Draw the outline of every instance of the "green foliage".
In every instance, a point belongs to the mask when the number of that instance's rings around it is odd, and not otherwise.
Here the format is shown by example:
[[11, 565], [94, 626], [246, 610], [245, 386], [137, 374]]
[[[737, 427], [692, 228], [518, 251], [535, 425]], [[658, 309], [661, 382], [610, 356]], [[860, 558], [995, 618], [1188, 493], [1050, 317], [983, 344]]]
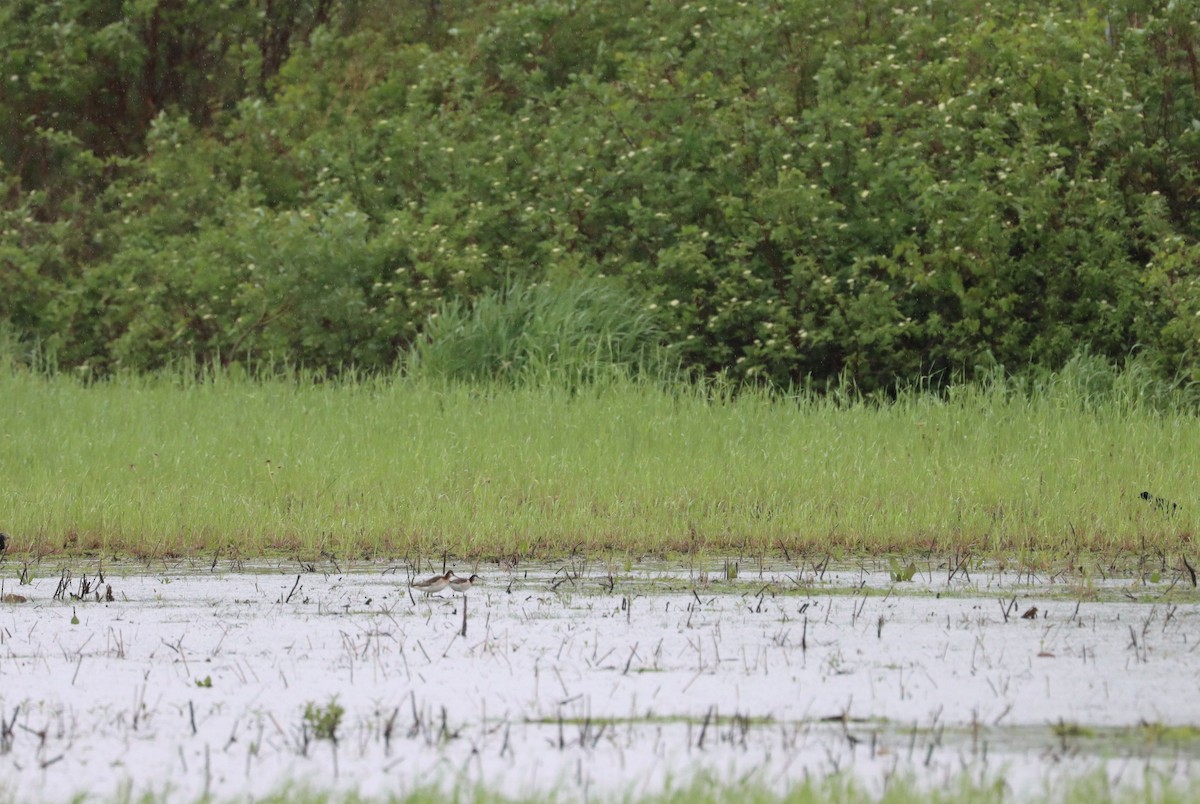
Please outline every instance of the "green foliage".
[[48, 4], [30, 0], [12, 0], [0, 8], [0, 61], [5, 89], [0, 95], [0, 122], [6, 134], [0, 139], [0, 162], [14, 167], [31, 188], [58, 187], [62, 162], [47, 134], [70, 136], [74, 145], [101, 158], [142, 153], [145, 133], [158, 114], [174, 109], [199, 125], [209, 125], [216, 111], [250, 94], [262, 96], [295, 45], [304, 43], [318, 25], [329, 23], [340, 5], [332, 0], [287, 0], [275, 3], [258, 0], [228, 0], [222, 3], [79, 0]]
[[326, 705], [322, 707], [310, 702], [306, 704], [303, 716], [304, 727], [317, 739], [337, 743], [337, 732], [346, 710], [334, 698]]
[[897, 559], [893, 558], [889, 560], [889, 574], [893, 582], [910, 582], [915, 577], [917, 570], [916, 563], [910, 562], [906, 565], [902, 564]]
[[[407, 3], [262, 2], [134, 4], [117, 17], [111, 5], [75, 0], [63, 7], [20, 2], [0, 10], [5, 90], [0, 100], [0, 231], [0, 314], [22, 341], [87, 374], [150, 369], [174, 362], [287, 362], [324, 372], [386, 370], [449, 342], [442, 321], [499, 316], [515, 289], [595, 280], [642, 307], [685, 368], [743, 383], [891, 391], [925, 376], [942, 385], [996, 368], [1059, 367], [1083, 351], [1113, 362], [1141, 354], [1159, 378], [1198, 379], [1200, 239], [1200, 89], [1196, 0], [994, 5], [986, 14], [946, 0], [916, 6], [807, 0], [788, 4], [583, 2]], [[489, 354], [521, 354], [525, 345], [494, 343], [504, 328], [494, 321]], [[443, 373], [495, 376], [485, 363]]]
[[579, 280], [559, 286], [549, 283], [527, 287], [512, 287], [480, 296], [469, 309], [460, 301], [443, 304], [433, 315], [409, 358], [410, 372], [419, 377], [458, 380], [500, 380], [541, 383], [571, 388], [598, 380], [600, 372], [617, 372], [619, 376], [662, 376], [665, 360], [654, 319], [639, 303], [611, 283]]

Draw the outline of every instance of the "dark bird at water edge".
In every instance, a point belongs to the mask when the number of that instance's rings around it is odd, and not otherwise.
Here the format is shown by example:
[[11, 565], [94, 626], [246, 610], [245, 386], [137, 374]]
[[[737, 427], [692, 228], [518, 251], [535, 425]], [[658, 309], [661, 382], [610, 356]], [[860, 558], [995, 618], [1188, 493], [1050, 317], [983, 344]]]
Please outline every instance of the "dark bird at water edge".
[[1179, 505], [1163, 498], [1153, 495], [1148, 491], [1143, 491], [1139, 496], [1144, 500], [1153, 504], [1156, 509], [1169, 513], [1174, 513], [1181, 509]]

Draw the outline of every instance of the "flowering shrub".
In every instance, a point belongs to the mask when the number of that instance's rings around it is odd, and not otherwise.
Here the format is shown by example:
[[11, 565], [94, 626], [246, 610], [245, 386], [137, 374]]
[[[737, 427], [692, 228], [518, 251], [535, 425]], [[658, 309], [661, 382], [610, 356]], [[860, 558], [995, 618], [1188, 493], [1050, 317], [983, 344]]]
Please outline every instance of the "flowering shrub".
[[655, 328], [690, 369], [771, 385], [842, 380], [868, 391], [927, 376], [946, 378], [995, 367], [1060, 366], [1081, 349], [1116, 361], [1140, 350], [1170, 374], [1193, 369], [1200, 330], [1196, 292], [1200, 138], [1196, 3], [1128, 1], [1112, 4], [918, 4], [800, 2], [783, 4], [532, 1], [491, 4], [408, 4], [399, 19], [367, 4], [339, 26], [317, 27], [281, 66], [268, 91], [248, 92], [207, 121], [179, 106], [162, 109], [135, 153], [101, 159], [68, 131], [41, 134], [61, 157], [53, 184], [0, 172], [0, 312], [21, 337], [50, 346], [62, 364], [145, 369], [182, 357], [204, 360], [283, 359], [322, 369], [385, 368], [405, 359], [436, 311], [493, 297], [507, 287], [615, 278], [656, 322]]

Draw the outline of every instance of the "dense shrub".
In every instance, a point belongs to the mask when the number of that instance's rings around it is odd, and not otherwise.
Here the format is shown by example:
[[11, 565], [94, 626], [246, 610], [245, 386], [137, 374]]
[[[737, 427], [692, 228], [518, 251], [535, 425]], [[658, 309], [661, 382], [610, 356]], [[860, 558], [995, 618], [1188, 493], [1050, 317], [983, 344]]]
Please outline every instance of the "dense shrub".
[[[1163, 375], [1196, 379], [1200, 269], [1198, 11], [1196, 0], [1026, 4], [829, 2], [600, 3], [535, 0], [492, 4], [300, 4], [310, 14], [270, 83], [211, 79], [153, 116], [138, 147], [115, 155], [89, 144], [86, 128], [39, 128], [37, 136], [60, 155], [43, 187], [7, 153], [0, 213], [0, 312], [25, 340], [46, 345], [68, 366], [149, 368], [183, 357], [207, 360], [286, 359], [318, 369], [383, 368], [431, 349], [450, 310], [477, 317], [523, 287], [570, 288], [577, 279], [614, 280], [626, 289], [609, 299], [619, 312], [633, 297], [686, 366], [742, 380], [780, 384], [845, 380], [868, 392], [924, 376], [971, 375], [998, 365], [1059, 367], [1080, 351], [1118, 362], [1136, 353]], [[259, 63], [262, 30], [230, 21], [223, 64]]]

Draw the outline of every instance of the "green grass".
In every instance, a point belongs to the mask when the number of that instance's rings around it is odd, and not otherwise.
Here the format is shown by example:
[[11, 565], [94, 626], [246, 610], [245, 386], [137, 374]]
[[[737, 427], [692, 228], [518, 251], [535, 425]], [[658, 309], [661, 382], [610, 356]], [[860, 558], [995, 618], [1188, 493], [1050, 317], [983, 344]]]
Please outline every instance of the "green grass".
[[[701, 775], [683, 784], [669, 783], [657, 794], [588, 795], [586, 799], [601, 802], [640, 802], [644, 804], [718, 804], [728, 802], [808, 804], [876, 802], [887, 804], [949, 803], [1000, 804], [1017, 800], [999, 775], [977, 780], [964, 774], [942, 786], [919, 785], [906, 777], [892, 778], [881, 795], [868, 793], [860, 782], [844, 774], [803, 781], [779, 795], [752, 778], [739, 784], [723, 783]], [[508, 802], [553, 802], [578, 798], [578, 791], [550, 792], [514, 799], [480, 787], [460, 787], [449, 794], [434, 785], [377, 799], [350, 793], [334, 793], [298, 785], [281, 787], [280, 791], [257, 800], [266, 804], [287, 803], [310, 804], [366, 804], [371, 801], [392, 804], [439, 804], [448, 800], [481, 804], [504, 804]], [[1087, 804], [1091, 802], [1183, 802], [1193, 800], [1189, 790], [1160, 778], [1152, 771], [1143, 772], [1140, 786], [1127, 777], [1125, 787], [1114, 791], [1103, 774], [1096, 771], [1055, 785], [1041, 796], [1020, 799], [1024, 801], [1048, 801]], [[170, 791], [137, 795], [125, 789], [111, 800], [147, 804], [177, 799]], [[0, 785], [0, 801], [13, 800]], [[217, 798], [202, 801], [222, 801]]]
[[548, 282], [531, 286], [511, 285], [501, 291], [484, 294], [469, 306], [459, 301], [441, 304], [407, 357], [407, 374], [430, 380], [449, 380], [514, 384], [550, 384], [571, 389], [587, 385], [615, 371], [630, 374], [662, 375], [670, 362], [669, 353], [660, 347], [661, 335], [643, 302], [603, 280], [579, 279], [557, 283]]
[[[451, 383], [397, 378], [325, 384], [216, 375], [118, 379], [90, 384], [13, 368], [0, 373], [0, 525], [12, 537], [10, 552], [38, 555], [92, 552], [127, 556], [316, 554], [325, 549], [341, 558], [439, 555], [553, 557], [578, 552], [619, 556], [690, 553], [867, 552], [971, 551], [977, 554], [1070, 557], [1078, 551], [1186, 551], [1200, 510], [1189, 469], [1200, 448], [1200, 419], [1165, 411], [1131, 379], [1104, 383], [1070, 375], [1022, 387], [1007, 381], [956, 388], [946, 397], [914, 392], [882, 405], [837, 395], [786, 397], [611, 379], [564, 390], [561, 386]], [[1144, 488], [1181, 504], [1179, 514], [1166, 516], [1137, 497]]]

